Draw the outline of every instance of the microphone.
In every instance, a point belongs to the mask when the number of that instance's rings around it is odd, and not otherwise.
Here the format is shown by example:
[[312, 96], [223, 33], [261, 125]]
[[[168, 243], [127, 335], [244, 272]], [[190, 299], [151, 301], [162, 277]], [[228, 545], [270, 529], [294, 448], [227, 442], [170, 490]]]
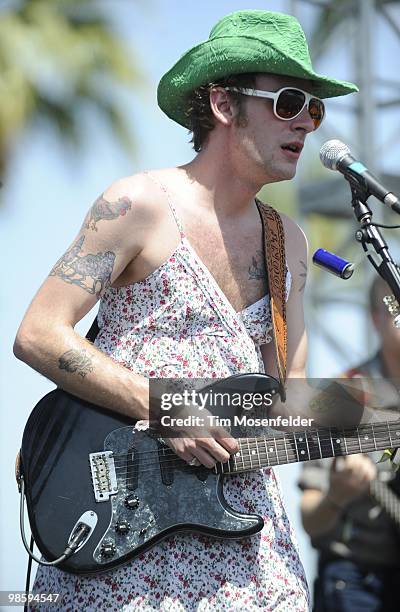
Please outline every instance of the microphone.
[[354, 178], [359, 182], [361, 181], [368, 193], [368, 197], [372, 195], [396, 212], [400, 214], [400, 202], [399, 198], [383, 185], [380, 182], [364, 165], [353, 157], [348, 146], [343, 143], [340, 140], [334, 139], [328, 141], [323, 144], [320, 150], [320, 158], [322, 163], [326, 168], [339, 171], [347, 178]]

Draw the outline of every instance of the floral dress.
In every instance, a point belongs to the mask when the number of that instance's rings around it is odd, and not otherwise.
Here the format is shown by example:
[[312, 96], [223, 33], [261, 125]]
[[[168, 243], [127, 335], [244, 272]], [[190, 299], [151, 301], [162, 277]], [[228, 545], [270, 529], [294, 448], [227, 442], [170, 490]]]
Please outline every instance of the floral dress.
[[[34, 587], [35, 592], [60, 593], [63, 600], [61, 610], [94, 611], [223, 611], [260, 610], [286, 612], [304, 612], [309, 609], [308, 590], [296, 543], [282, 501], [278, 483], [273, 470], [269, 468], [254, 472], [225, 477], [224, 494], [229, 505], [242, 512], [253, 512], [262, 516], [265, 522], [263, 530], [256, 535], [238, 540], [219, 540], [188, 533], [169, 537], [124, 566], [95, 576], [76, 576], [52, 567], [39, 566]], [[117, 362], [146, 377], [222, 378], [243, 372], [265, 372], [259, 346], [270, 341], [271, 320], [267, 295], [241, 312], [236, 312], [186, 238], [172, 203], [166, 192], [168, 202], [180, 232], [180, 242], [169, 259], [143, 281], [119, 288], [108, 288], [101, 300], [98, 317], [100, 330], [95, 344]], [[287, 295], [290, 289], [290, 272], [287, 276]]]

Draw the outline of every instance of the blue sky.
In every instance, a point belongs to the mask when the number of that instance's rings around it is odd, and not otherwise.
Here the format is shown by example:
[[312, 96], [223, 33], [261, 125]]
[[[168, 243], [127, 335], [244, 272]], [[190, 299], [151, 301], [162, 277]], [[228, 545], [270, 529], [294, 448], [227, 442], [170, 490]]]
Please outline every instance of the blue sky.
[[[1, 589], [24, 589], [26, 555], [20, 540], [18, 522], [18, 498], [13, 480], [13, 459], [18, 448], [24, 424], [31, 409], [41, 396], [53, 387], [51, 383], [12, 357], [12, 344], [17, 328], [32, 297], [56, 260], [76, 234], [87, 209], [96, 198], [114, 179], [146, 168], [176, 165], [185, 162], [193, 156], [186, 132], [163, 115], [156, 105], [155, 92], [158, 80], [187, 48], [208, 37], [211, 28], [220, 17], [239, 8], [258, 8], [287, 11], [293, 3], [282, 1], [245, 3], [225, 0], [182, 3], [177, 0], [168, 1], [152, 0], [144, 6], [124, 0], [111, 0], [103, 3], [123, 38], [132, 46], [148, 82], [145, 91], [131, 94], [119, 94], [136, 132], [138, 146], [136, 158], [128, 158], [115, 143], [111, 134], [100, 125], [96, 117], [88, 117], [85, 126], [86, 145], [80, 153], [71, 157], [67, 149], [55, 140], [54, 136], [45, 126], [37, 127], [26, 133], [17, 144], [8, 179], [4, 188], [5, 204], [0, 212], [4, 278], [1, 288], [1, 317], [3, 348], [1, 356], [2, 408], [1, 445], [2, 453], [1, 538], [0, 561]], [[304, 562], [311, 577], [312, 558], [298, 521], [298, 497], [295, 486], [297, 466], [283, 467], [284, 494], [290, 514], [298, 532]], [[317, 63], [317, 69], [351, 81], [350, 42], [341, 40], [328, 56]], [[398, 55], [398, 41], [385, 29], [385, 53], [378, 46], [374, 61], [385, 66], [385, 70], [390, 73], [391, 64]], [[333, 120], [328, 138], [339, 136], [332, 126], [336, 123], [345, 134], [350, 130], [349, 121], [340, 112], [332, 111]], [[311, 28], [314, 11], [308, 6], [302, 5], [297, 14], [306, 32]], [[398, 111], [391, 111], [396, 123], [384, 122], [378, 126], [379, 136], [389, 136], [398, 123]], [[397, 157], [393, 151], [387, 158], [386, 168], [397, 172]], [[78, 330], [85, 333], [93, 317], [92, 312], [79, 324]], [[316, 154], [322, 141], [317, 140], [308, 150]], [[377, 36], [384, 36], [378, 23]], [[359, 342], [355, 331], [354, 343]], [[328, 366], [334, 367], [326, 356]], [[339, 317], [336, 326], [344, 319]]]

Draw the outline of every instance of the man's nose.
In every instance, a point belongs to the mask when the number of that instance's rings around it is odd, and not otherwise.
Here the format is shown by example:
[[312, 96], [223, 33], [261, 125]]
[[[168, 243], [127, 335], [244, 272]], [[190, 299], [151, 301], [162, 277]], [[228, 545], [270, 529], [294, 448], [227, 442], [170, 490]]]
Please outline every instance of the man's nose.
[[307, 133], [313, 132], [315, 128], [314, 126], [314, 122], [308, 110], [307, 106], [305, 106], [300, 114], [292, 121], [292, 125], [293, 129], [300, 129]]

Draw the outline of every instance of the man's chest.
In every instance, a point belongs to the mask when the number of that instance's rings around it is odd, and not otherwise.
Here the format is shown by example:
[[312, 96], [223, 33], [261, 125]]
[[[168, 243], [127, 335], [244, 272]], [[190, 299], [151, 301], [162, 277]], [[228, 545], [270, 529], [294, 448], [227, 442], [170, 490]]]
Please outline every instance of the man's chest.
[[239, 228], [224, 231], [217, 227], [203, 227], [200, 232], [190, 226], [187, 231], [187, 239], [199, 260], [205, 267], [210, 277], [210, 282], [216, 282], [235, 311], [240, 311], [258, 300], [266, 294], [268, 289], [263, 250], [261, 228], [254, 228], [254, 231], [246, 231]]
[[[267, 293], [268, 289], [263, 249], [262, 227], [256, 210], [253, 218], [242, 223], [222, 222], [214, 218], [210, 220], [199, 214], [194, 214], [192, 210], [186, 214], [181, 209], [179, 217], [182, 221], [184, 239], [189, 247], [187, 256], [193, 265], [202, 267], [205, 271], [204, 279], [211, 285], [217, 284], [227, 300], [237, 312], [256, 302]], [[176, 223], [170, 214], [166, 214], [159, 226], [152, 231], [143, 250], [121, 274], [114, 286], [121, 286], [141, 281], [172, 261], [173, 254], [181, 248], [181, 243], [177, 243], [179, 235]]]

